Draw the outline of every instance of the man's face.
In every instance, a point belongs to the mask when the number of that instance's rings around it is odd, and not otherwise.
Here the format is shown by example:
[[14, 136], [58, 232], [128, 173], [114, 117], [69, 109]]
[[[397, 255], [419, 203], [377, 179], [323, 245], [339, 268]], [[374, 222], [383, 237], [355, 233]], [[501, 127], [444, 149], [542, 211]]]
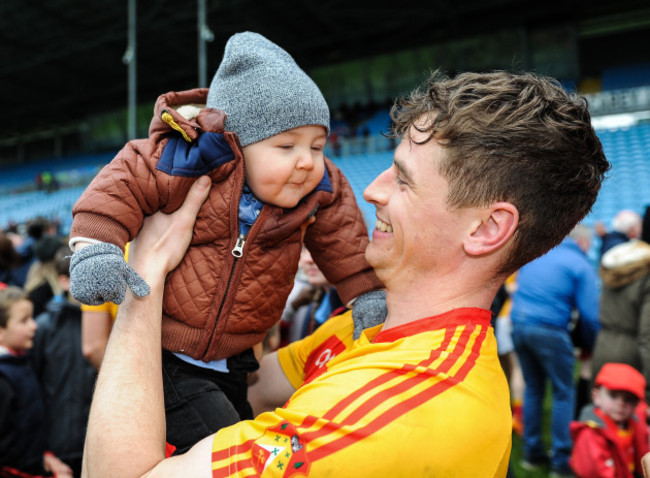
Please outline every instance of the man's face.
[[408, 285], [417, 282], [419, 272], [437, 271], [442, 273], [454, 267], [454, 259], [463, 252], [462, 235], [466, 229], [465, 210], [449, 211], [446, 202], [448, 187], [447, 181], [438, 173], [438, 165], [446, 152], [434, 138], [423, 144], [416, 144], [427, 136], [411, 127], [410, 137], [404, 137], [396, 149], [392, 166], [377, 177], [365, 190], [363, 198], [376, 206], [377, 219], [371, 242], [366, 251], [366, 257], [384, 283]]

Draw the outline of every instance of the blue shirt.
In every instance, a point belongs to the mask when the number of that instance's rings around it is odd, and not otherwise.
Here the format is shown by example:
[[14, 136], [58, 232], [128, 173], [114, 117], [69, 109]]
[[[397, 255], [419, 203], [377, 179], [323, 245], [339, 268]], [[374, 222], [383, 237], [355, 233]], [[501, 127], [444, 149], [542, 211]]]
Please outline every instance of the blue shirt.
[[563, 242], [544, 255], [529, 263], [520, 269], [517, 279], [517, 289], [513, 296], [511, 315], [514, 327], [518, 323], [549, 326], [567, 330], [573, 309], [578, 311], [581, 319], [594, 336], [598, 328], [599, 302], [596, 271], [576, 242], [567, 237]]

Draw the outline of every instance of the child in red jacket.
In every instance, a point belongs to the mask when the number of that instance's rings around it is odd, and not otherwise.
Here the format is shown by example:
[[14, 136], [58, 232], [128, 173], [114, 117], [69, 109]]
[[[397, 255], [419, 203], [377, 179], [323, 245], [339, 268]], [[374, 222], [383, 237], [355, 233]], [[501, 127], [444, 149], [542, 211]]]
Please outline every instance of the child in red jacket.
[[592, 394], [593, 405], [584, 406], [579, 420], [571, 423], [570, 427], [574, 444], [570, 465], [579, 478], [631, 478], [642, 475], [640, 460], [643, 455], [648, 452], [648, 435], [645, 421], [639, 419], [635, 412], [644, 401], [646, 382], [642, 374], [629, 365], [621, 363], [606, 363], [596, 377]]

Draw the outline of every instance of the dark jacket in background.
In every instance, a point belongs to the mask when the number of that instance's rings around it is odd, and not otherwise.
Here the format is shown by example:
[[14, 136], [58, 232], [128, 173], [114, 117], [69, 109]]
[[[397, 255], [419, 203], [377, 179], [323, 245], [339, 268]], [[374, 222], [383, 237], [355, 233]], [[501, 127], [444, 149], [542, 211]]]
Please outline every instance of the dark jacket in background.
[[613, 231], [605, 234], [601, 239], [600, 255], [601, 261], [604, 254], [614, 247], [622, 243], [624, 243], [630, 240], [626, 234], [617, 231]]
[[42, 393], [35, 375], [26, 356], [16, 356], [3, 352], [0, 356], [0, 468], [5, 466], [17, 469], [23, 472], [38, 475], [43, 473], [43, 454], [46, 449], [45, 426], [45, 411]]
[[38, 326], [31, 355], [33, 360], [34, 370], [42, 388], [46, 408], [47, 440], [48, 448], [64, 462], [72, 466], [76, 461], [80, 464], [82, 456], [88, 417], [96, 373], [94, 367], [82, 356], [81, 341], [81, 311], [79, 306], [64, 301], [61, 295], [49, 303], [46, 311], [36, 319]]

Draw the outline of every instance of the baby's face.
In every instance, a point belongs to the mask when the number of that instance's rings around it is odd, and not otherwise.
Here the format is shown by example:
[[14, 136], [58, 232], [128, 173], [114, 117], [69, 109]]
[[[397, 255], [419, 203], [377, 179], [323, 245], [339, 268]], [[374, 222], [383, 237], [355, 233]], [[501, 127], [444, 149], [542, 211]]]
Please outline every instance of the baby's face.
[[321, 126], [303, 126], [280, 133], [271, 137], [244, 147], [243, 152], [246, 171], [246, 180], [248, 185], [257, 198], [266, 203], [285, 208], [295, 207], [301, 199], [312, 191], [320, 182], [324, 173], [324, 158], [323, 151], [326, 141], [326, 130]]
[[617, 423], [622, 424], [631, 418], [638, 403], [638, 398], [633, 394], [629, 392], [621, 390], [611, 390], [602, 386], [593, 392], [593, 403]]

